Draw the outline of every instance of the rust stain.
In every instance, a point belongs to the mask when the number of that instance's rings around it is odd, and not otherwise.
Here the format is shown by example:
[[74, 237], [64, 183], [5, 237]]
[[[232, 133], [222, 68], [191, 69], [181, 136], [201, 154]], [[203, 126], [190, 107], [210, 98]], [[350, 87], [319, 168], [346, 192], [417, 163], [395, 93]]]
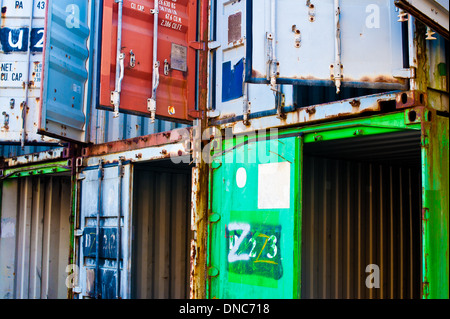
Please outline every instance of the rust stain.
[[5, 7], [4, 5], [1, 10], [1, 27], [4, 27], [5, 25], [6, 20], [5, 20], [7, 9], [6, 5]]
[[265, 76], [263, 74], [256, 70], [252, 69], [252, 77], [257, 78], [264, 78]]

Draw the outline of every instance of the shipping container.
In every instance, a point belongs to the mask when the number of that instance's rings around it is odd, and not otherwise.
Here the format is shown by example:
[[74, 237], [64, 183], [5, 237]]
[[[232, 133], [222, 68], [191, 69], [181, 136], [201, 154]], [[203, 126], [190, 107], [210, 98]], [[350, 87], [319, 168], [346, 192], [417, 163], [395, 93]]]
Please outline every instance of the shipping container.
[[0, 185], [1, 192], [0, 213], [1, 220], [0, 229], [0, 264], [2, 276], [0, 282], [0, 299], [59, 299], [68, 297], [68, 289], [66, 285], [66, 280], [71, 269], [67, 268], [70, 263], [71, 205], [71, 194], [70, 161], [62, 161], [25, 167], [2, 170]]
[[57, 140], [37, 134], [39, 122], [39, 107], [41, 99], [40, 91], [42, 86], [43, 66], [43, 55], [46, 5], [46, 1], [39, 0], [27, 1], [20, 1], [5, 0], [1, 1], [0, 58], [1, 69], [0, 90], [1, 130], [0, 143], [19, 144], [55, 143]]
[[449, 116], [441, 116], [431, 109], [417, 107], [387, 114], [276, 131], [263, 130], [223, 139], [218, 137], [210, 172], [211, 193], [210, 198], [208, 254], [208, 298], [327, 298], [448, 298], [448, 178]]
[[76, 298], [97, 298], [105, 299], [128, 298], [187, 298], [189, 290], [190, 207], [190, 179], [191, 172], [189, 155], [185, 150], [184, 142], [179, 142], [175, 131], [171, 134], [172, 142], [164, 133], [151, 136], [146, 140], [139, 143], [148, 143], [146, 148], [133, 139], [120, 143], [110, 143], [87, 148], [77, 175], [79, 212], [75, 227], [75, 257], [79, 270], [79, 280], [72, 288]]
[[[182, 124], [157, 120], [153, 123], [151, 119], [128, 114], [121, 114], [116, 118], [109, 112], [96, 108], [97, 99], [91, 97], [91, 91], [77, 92], [87, 83], [87, 87], [96, 90], [99, 73], [92, 71], [100, 69], [100, 61], [92, 53], [101, 52], [101, 20], [102, 9], [99, 2], [92, 1], [85, 7], [76, 4], [51, 1], [46, 6], [46, 1], [34, 1], [33, 7], [29, 1], [6, 1], [1, 2], [2, 12], [2, 46], [1, 61], [4, 66], [1, 89], [2, 102], [0, 108], [4, 111], [0, 155], [7, 158], [54, 149], [61, 141], [65, 146], [67, 139], [98, 144], [142, 136], [186, 126]], [[58, 68], [49, 70], [47, 83], [40, 92], [43, 69], [43, 59], [42, 52], [46, 43], [50, 43], [49, 51], [53, 52], [47, 58], [66, 63], [64, 74], [58, 76]], [[30, 47], [29, 58], [36, 63], [29, 64], [38, 70], [30, 70], [33, 81], [11, 81], [12, 77], [26, 77], [27, 42], [29, 38], [27, 30], [32, 31], [30, 44], [35, 42], [39, 45]], [[25, 98], [25, 92], [28, 92], [26, 129], [22, 130], [22, 105]], [[56, 46], [64, 44], [57, 39], [62, 34], [74, 40], [70, 48], [65, 44], [57, 50]], [[40, 96], [45, 93], [50, 106], [45, 103], [41, 120]], [[77, 39], [71, 35], [72, 32], [82, 37], [86, 32], [87, 28], [91, 28], [88, 40]], [[9, 68], [8, 61], [17, 60], [17, 72]], [[89, 78], [85, 84], [74, 83], [79, 80], [78, 74]], [[20, 35], [20, 51], [17, 43], [12, 47], [8, 45], [8, 39], [18, 41]], [[75, 59], [70, 54], [77, 56], [89, 53], [89, 59]], [[65, 97], [65, 92], [73, 92], [67, 100], [58, 100]], [[53, 7], [45, 20], [46, 11], [49, 6]], [[59, 64], [52, 60], [44, 66]], [[46, 137], [40, 133], [55, 136], [60, 139]], [[29, 90], [24, 89], [26, 83], [30, 85]], [[51, 32], [47, 34], [46, 30], [58, 30]], [[73, 72], [67, 72], [69, 65]], [[33, 9], [33, 19], [29, 18]], [[30, 20], [33, 27], [29, 28]], [[58, 115], [54, 112], [63, 111]], [[17, 33], [17, 39], [12, 37]], [[81, 50], [78, 54], [74, 50]], [[58, 92], [63, 94], [54, 96]], [[25, 147], [19, 145], [24, 143]]]
[[206, 75], [198, 72], [201, 66], [200, 55], [206, 53], [205, 39], [201, 29], [206, 27], [203, 20], [208, 17], [205, 13], [206, 1], [119, 1], [105, 0], [102, 5], [101, 22], [101, 44], [98, 95], [98, 106], [111, 111], [137, 114], [149, 117], [153, 120], [157, 118], [189, 123], [198, 116], [198, 99], [201, 94], [200, 79]]
[[[307, 87], [308, 95], [315, 89], [310, 86], [333, 87], [338, 94], [333, 101], [385, 91], [408, 90], [411, 75], [410, 52], [415, 46], [409, 46], [408, 22], [398, 22], [399, 11], [391, 0], [369, 1], [307, 1], [300, 5], [297, 1], [287, 0], [275, 1], [267, 0], [225, 1], [212, 1], [210, 32], [210, 91], [211, 115], [215, 120], [242, 121], [247, 122], [250, 118], [277, 114], [278, 118], [300, 106], [293, 97], [293, 86]], [[350, 88], [365, 88], [366, 92], [348, 90]], [[327, 102], [319, 99], [315, 104]]]

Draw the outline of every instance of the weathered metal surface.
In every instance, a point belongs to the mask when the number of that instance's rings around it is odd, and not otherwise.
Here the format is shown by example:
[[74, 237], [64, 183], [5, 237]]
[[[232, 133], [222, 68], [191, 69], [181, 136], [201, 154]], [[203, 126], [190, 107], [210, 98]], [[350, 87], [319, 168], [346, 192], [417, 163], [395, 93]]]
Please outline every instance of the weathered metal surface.
[[1, 212], [0, 265], [1, 269], [0, 292], [0, 299], [44, 299], [67, 298], [66, 280], [68, 275], [67, 270], [69, 249], [70, 208], [68, 204], [70, 200], [70, 177], [41, 176], [39, 177], [26, 177], [18, 179], [8, 179], [1, 182], [2, 191]]
[[[196, 50], [205, 46], [197, 42], [197, 1], [127, 1], [123, 1], [122, 17], [118, 16], [118, 5], [113, 0], [103, 1], [101, 69], [99, 104], [102, 108], [113, 109], [113, 104], [112, 92], [118, 91], [120, 100], [119, 111], [179, 121], [193, 121], [190, 112], [196, 108]], [[117, 66], [117, 41], [119, 20], [122, 24], [121, 35], [121, 47], [118, 51], [124, 55], [122, 72]], [[151, 53], [154, 47], [154, 23], [157, 19], [157, 61], [153, 61]], [[121, 90], [117, 91], [116, 70], [122, 73]], [[156, 99], [156, 109], [152, 115], [150, 99]], [[158, 75], [154, 94], [152, 90], [156, 83], [152, 79], [154, 72]], [[152, 12], [155, 2], [159, 5], [157, 12]]]
[[216, 162], [211, 164], [212, 170], [211, 182], [212, 186], [211, 214], [218, 215], [210, 224], [209, 269], [218, 269], [210, 272], [208, 298], [298, 298], [300, 294], [301, 224], [301, 184], [297, 181], [301, 170], [301, 141], [299, 136], [282, 138], [260, 142], [255, 140], [240, 144], [245, 138], [239, 138], [225, 141], [223, 147], [226, 151], [217, 156]]
[[[97, 162], [97, 166], [89, 166], [84, 168], [78, 176], [81, 180], [79, 193], [81, 200], [79, 212], [79, 229], [82, 235], [76, 240], [77, 250], [80, 255], [79, 260], [79, 285], [76, 290], [81, 298], [86, 297], [106, 299], [118, 298], [130, 298], [131, 290], [131, 234], [132, 202], [131, 198], [133, 181], [132, 168], [129, 163], [107, 165], [102, 162]], [[116, 281], [120, 279], [120, 287], [116, 286]], [[118, 235], [119, 230], [121, 234], [119, 242]], [[119, 259], [115, 256], [120, 252]], [[120, 268], [120, 274], [116, 270]]]
[[[328, 142], [313, 142], [304, 144], [305, 155], [302, 182], [303, 186], [302, 255], [302, 298], [323, 298], [378, 299], [421, 298], [421, 246], [420, 153], [420, 130], [410, 133], [397, 133], [335, 140]], [[366, 284], [366, 280], [373, 270], [367, 271], [368, 265], [375, 265], [379, 267], [378, 287], [370, 289]]]
[[161, 146], [149, 147], [141, 149], [132, 149], [120, 153], [110, 154], [106, 154], [102, 156], [95, 156], [83, 158], [82, 162], [82, 166], [92, 166], [98, 164], [99, 159], [103, 159], [106, 164], [111, 163], [117, 163], [119, 155], [123, 157], [125, 161], [141, 162], [153, 160], [170, 159], [177, 163], [181, 162], [186, 163], [191, 162], [190, 155], [191, 150], [186, 148], [186, 145], [183, 141], [178, 143], [165, 145]]
[[42, 76], [42, 54], [44, 35], [44, 23], [46, 4], [45, 0], [20, 1], [4, 0], [1, 4], [2, 12], [1, 16], [0, 43], [0, 64], [1, 68], [0, 89], [0, 143], [19, 144], [57, 143], [57, 140], [37, 134], [39, 119], [39, 108], [41, 97], [40, 93]]
[[132, 260], [133, 298], [142, 299], [184, 299], [189, 298], [189, 275], [190, 263], [189, 252], [191, 235], [190, 222], [190, 195], [191, 171], [188, 165], [170, 165], [169, 161], [164, 162], [135, 165], [135, 180], [133, 196], [134, 203], [133, 207], [135, 219], [133, 228], [135, 241]]
[[443, 0], [396, 0], [395, 5], [400, 8], [412, 15], [417, 19], [418, 19], [449, 40], [449, 5], [447, 1]]
[[249, 122], [246, 126], [242, 121], [234, 122], [224, 120], [210, 121], [211, 125], [217, 126], [221, 128], [232, 128], [233, 134], [237, 134], [275, 127], [280, 127], [294, 125], [298, 125], [305, 126], [306, 124], [315, 125], [320, 121], [341, 120], [346, 117], [361, 116], [366, 112], [391, 111], [402, 107], [402, 94], [406, 93], [406, 102], [412, 101], [409, 97], [409, 92], [392, 92], [390, 93], [381, 93], [316, 105], [293, 110], [285, 113], [285, 117], [280, 119], [274, 114], [262, 117], [255, 117], [249, 116]]
[[90, 39], [90, 29], [93, 28], [95, 1], [86, 1], [75, 4], [71, 1], [67, 0], [60, 1], [48, 0], [47, 7], [45, 35], [44, 42], [43, 85], [41, 89], [41, 116], [38, 129], [45, 135], [54, 136], [67, 140], [82, 142], [86, 141], [86, 118], [88, 113], [87, 109], [90, 99], [92, 60], [93, 52]]
[[[251, 173], [250, 166], [257, 166], [259, 160], [258, 141], [247, 134], [223, 141], [218, 151], [227, 150], [221, 154], [222, 163], [213, 163], [210, 183], [212, 187], [210, 221], [209, 268], [210, 284], [209, 297], [234, 297], [241, 292], [253, 297], [263, 297], [265, 287], [252, 288], [253, 283], [247, 272], [258, 278], [263, 270], [244, 264], [252, 260], [253, 253], [252, 248], [260, 247], [258, 241], [248, 239], [254, 234], [246, 221], [253, 217], [252, 210], [258, 211], [260, 215], [269, 214], [274, 202], [259, 200], [259, 190], [270, 185], [278, 185], [278, 189], [289, 186], [292, 180], [304, 192], [295, 213], [303, 218], [304, 224], [299, 226], [303, 234], [291, 235], [294, 241], [302, 241], [301, 269], [295, 270], [285, 266], [286, 255], [282, 254], [283, 276], [291, 276], [299, 271], [302, 277], [302, 296], [326, 298], [331, 297], [389, 298], [393, 297], [416, 298], [420, 296], [420, 276], [422, 256], [420, 249], [420, 217], [413, 213], [423, 209], [419, 200], [421, 159], [420, 152], [421, 126], [432, 123], [435, 113], [431, 110], [420, 106], [387, 114], [287, 129], [279, 132], [278, 138], [265, 143], [279, 143], [278, 150], [269, 154], [279, 154], [292, 163], [298, 163], [304, 151], [317, 160], [308, 159], [303, 169], [292, 178], [283, 177], [283, 170], [278, 169], [278, 178], [282, 178], [284, 183], [278, 184], [274, 181], [260, 183], [254, 179], [265, 175]], [[372, 263], [380, 266], [382, 289], [375, 291], [366, 288], [366, 267]], [[301, 150], [291, 147], [295, 161], [280, 152], [279, 147], [287, 147], [286, 142], [294, 134], [302, 134], [303, 146]], [[282, 252], [294, 250], [289, 243], [280, 241], [272, 251]], [[445, 247], [436, 252], [437, 258], [446, 259]], [[286, 207], [287, 201], [279, 198], [275, 202], [278, 207]], [[300, 297], [300, 290], [296, 296], [286, 292], [281, 294], [281, 298]], [[363, 194], [364, 187], [368, 182], [372, 188], [370, 194]], [[359, 231], [358, 239], [353, 245], [348, 236], [357, 236], [355, 229]], [[271, 281], [281, 274], [272, 267]], [[277, 196], [277, 191], [273, 190], [268, 198]], [[267, 131], [259, 131], [260, 136], [268, 135]], [[440, 272], [445, 274], [445, 266], [441, 265]], [[274, 257], [270, 252], [261, 256]], [[356, 192], [348, 188], [361, 187]], [[439, 233], [432, 233], [436, 236], [446, 237]], [[242, 148], [247, 148], [246, 152], [238, 152]], [[237, 144], [237, 139], [247, 142]], [[263, 234], [264, 227], [260, 227], [259, 232]], [[257, 202], [257, 209], [251, 207]], [[246, 164], [252, 159], [254, 164]], [[235, 262], [243, 265], [234, 266]]]
[[[288, 82], [292, 83], [299, 82], [327, 82], [332, 85], [334, 80], [330, 73], [336, 77], [336, 70], [330, 69], [330, 65], [341, 69], [339, 74], [342, 85], [385, 87], [402, 87], [405, 83], [391, 75], [394, 70], [403, 69], [401, 23], [397, 22], [397, 13], [392, 2], [383, 0], [369, 3], [360, 1], [330, 1], [313, 2], [316, 17], [312, 22], [308, 17], [309, 7], [292, 1], [276, 2], [271, 8], [266, 1], [262, 6], [256, 0], [248, 6], [252, 24], [246, 23], [250, 30], [247, 35], [247, 46], [251, 44], [251, 52], [247, 59], [246, 77], [250, 81], [261, 81], [266, 82], [270, 75], [266, 66], [266, 33], [273, 37], [273, 56], [277, 64], [276, 75], [278, 83]], [[301, 46], [294, 45], [294, 26], [301, 34]], [[341, 60], [337, 62], [335, 55], [338, 51]], [[335, 19], [336, 13], [340, 17], [336, 23]]]
[[[221, 1], [213, 2], [210, 8], [211, 12], [210, 48], [209, 75], [209, 107], [210, 111], [208, 116], [219, 120], [228, 119], [269, 110], [275, 110], [277, 105], [274, 93], [267, 84], [244, 83], [248, 77], [244, 73], [249, 61], [249, 28], [251, 28], [251, 22], [247, 17], [247, 11], [250, 1]], [[277, 89], [285, 96], [284, 106], [293, 106], [293, 90], [292, 86], [283, 85]], [[235, 40], [228, 36], [230, 32], [235, 35], [240, 34], [239, 39]], [[264, 50], [258, 53], [264, 54]]]
[[49, 150], [38, 152], [30, 152], [25, 155], [20, 155], [18, 156], [10, 153], [4, 161], [4, 167], [13, 167], [23, 165], [33, 164], [35, 163], [48, 161], [61, 159], [65, 158], [66, 149], [61, 147], [55, 148]]
[[427, 78], [427, 88], [428, 106], [438, 111], [449, 112], [449, 72], [450, 68], [448, 58], [448, 39], [446, 42], [443, 37], [437, 34], [435, 40], [427, 40], [425, 44], [427, 48], [425, 48], [427, 63], [423, 65], [426, 67], [425, 74], [422, 75]]
[[91, 145], [82, 149], [82, 156], [86, 157], [93, 156], [99, 156], [109, 154], [141, 149], [151, 147], [167, 145], [184, 141], [189, 142], [191, 139], [191, 134], [192, 128], [184, 128], [180, 129], [175, 129], [171, 131], [142, 136], [124, 140], [101, 144]]
[[63, 160], [65, 161], [42, 163], [34, 163], [30, 165], [19, 167], [4, 168], [0, 169], [0, 179], [24, 177], [35, 175], [41, 175], [59, 173], [66, 172], [70, 172], [72, 165], [72, 160]]
[[[401, 23], [397, 22], [398, 13], [391, 1], [376, 1], [372, 3], [357, 1], [345, 1], [341, 2], [329, 1], [317, 3], [311, 2], [301, 5], [294, 1], [266, 1], [262, 3], [250, 0], [237, 2], [219, 1], [216, 10], [217, 41], [220, 46], [217, 50], [217, 81], [222, 87], [221, 102], [243, 95], [242, 77], [248, 82], [259, 83], [270, 83], [273, 90], [275, 83], [300, 83], [333, 85], [337, 75], [343, 85], [397, 88], [405, 88], [406, 82], [393, 76], [393, 70], [403, 69]], [[227, 25], [240, 13], [241, 18], [241, 30], [235, 30], [240, 24]], [[229, 32], [242, 35], [239, 40], [229, 41]], [[314, 10], [314, 18], [310, 20], [311, 10], [310, 5]], [[336, 63], [341, 72], [333, 70]], [[245, 72], [243, 66], [244, 62], [241, 58], [245, 58]], [[336, 52], [340, 60], [336, 62]], [[337, 12], [338, 20], [334, 20]], [[228, 91], [232, 95], [223, 94]]]
[[423, 261], [422, 268], [422, 298], [426, 299], [443, 298], [449, 298], [449, 258], [448, 254], [449, 248], [449, 199], [448, 195], [449, 191], [449, 121], [448, 117], [442, 117], [433, 112], [429, 121], [422, 122], [422, 135], [421, 139], [422, 161], [422, 254]]

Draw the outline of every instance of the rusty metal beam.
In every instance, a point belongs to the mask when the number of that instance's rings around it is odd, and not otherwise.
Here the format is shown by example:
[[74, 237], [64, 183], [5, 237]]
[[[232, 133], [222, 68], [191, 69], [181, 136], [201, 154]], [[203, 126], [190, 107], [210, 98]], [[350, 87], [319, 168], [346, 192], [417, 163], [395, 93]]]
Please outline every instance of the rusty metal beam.
[[188, 127], [189, 128], [177, 129], [170, 131], [132, 138], [124, 140], [117, 141], [100, 144], [90, 145], [82, 149], [82, 157], [100, 156], [113, 153], [117, 153], [152, 147], [177, 143], [183, 140], [189, 139], [191, 134], [192, 128]]
[[[205, 299], [207, 295], [207, 240], [208, 236], [207, 232], [208, 228], [208, 186], [209, 168], [206, 162], [200, 159], [196, 161], [196, 165], [192, 170], [192, 198], [191, 221], [191, 227], [193, 231], [193, 239], [191, 242], [191, 247], [190, 296], [191, 299]], [[198, 105], [198, 109], [201, 113], [202, 117], [195, 122], [201, 127], [193, 138], [193, 142], [197, 139], [201, 140], [201, 129], [208, 126], [207, 111], [207, 97], [208, 51], [199, 51], [199, 64]], [[198, 35], [200, 42], [207, 43], [208, 39], [208, 23], [209, 1], [201, 1], [199, 17], [200, 25], [199, 29], [204, 31]]]

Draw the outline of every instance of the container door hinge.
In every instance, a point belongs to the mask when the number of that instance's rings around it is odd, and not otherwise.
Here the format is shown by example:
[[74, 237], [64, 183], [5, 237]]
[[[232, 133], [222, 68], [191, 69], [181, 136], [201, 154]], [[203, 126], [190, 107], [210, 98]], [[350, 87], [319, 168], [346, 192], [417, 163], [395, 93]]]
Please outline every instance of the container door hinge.
[[209, 215], [209, 222], [214, 223], [215, 223], [219, 221], [221, 217], [220, 215], [216, 213], [213, 213]]
[[219, 41], [212, 41], [208, 42], [208, 49], [211, 50], [215, 50], [219, 48], [220, 46], [221, 48], [221, 45]]
[[203, 111], [197, 110], [189, 110], [188, 112], [188, 116], [193, 119], [202, 119], [203, 117]]
[[393, 77], [397, 78], [412, 79], [416, 78], [416, 71], [414, 67], [409, 67], [411, 68], [406, 68], [394, 70], [393, 71], [392, 73]]
[[191, 41], [189, 43], [189, 47], [190, 47], [196, 50], [205, 50], [205, 42]]
[[82, 173], [78, 173], [80, 174], [77, 174], [77, 180], [80, 181], [85, 179], [86, 177], [87, 176]]
[[427, 208], [423, 207], [422, 210], [422, 220], [424, 221], [428, 221], [429, 217], [429, 208]]
[[75, 229], [74, 234], [75, 237], [81, 237], [83, 234], [83, 230], [81, 229]]
[[243, 123], [244, 125], [248, 125], [250, 124], [249, 119], [249, 115], [251, 112], [251, 103], [248, 99], [248, 83], [244, 82], [244, 86], [243, 91], [244, 91], [243, 98]]
[[215, 267], [208, 267], [208, 276], [211, 277], [217, 277], [219, 274], [219, 269]]
[[421, 146], [424, 148], [428, 148], [429, 144], [429, 140], [428, 136], [424, 135], [423, 135], [421, 139]]
[[283, 109], [285, 106], [285, 94], [282, 93], [278, 91], [276, 93], [276, 100], [277, 112], [277, 116], [275, 116], [279, 119], [283, 119], [287, 116], [284, 113]]
[[423, 299], [427, 299], [427, 298], [429, 294], [429, 282], [423, 282], [422, 285], [422, 297]]

